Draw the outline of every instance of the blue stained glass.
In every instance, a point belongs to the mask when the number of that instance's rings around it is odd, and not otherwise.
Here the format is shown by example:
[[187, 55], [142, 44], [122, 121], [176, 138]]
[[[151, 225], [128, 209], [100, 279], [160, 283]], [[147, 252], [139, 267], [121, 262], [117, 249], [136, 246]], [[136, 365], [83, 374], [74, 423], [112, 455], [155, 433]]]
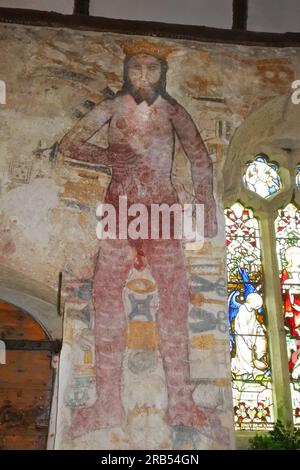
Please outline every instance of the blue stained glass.
[[278, 166], [274, 163], [269, 162], [267, 157], [263, 155], [258, 155], [255, 160], [247, 164], [247, 168], [243, 177], [244, 184], [250, 191], [254, 192], [263, 198], [267, 198], [277, 193], [282, 187], [281, 179], [278, 173]]
[[245, 208], [241, 203], [237, 203], [225, 210], [228, 284], [228, 325], [230, 341], [232, 384], [235, 424], [237, 429], [250, 430], [255, 430], [272, 428], [274, 420], [271, 374], [269, 363], [266, 325], [264, 323], [263, 290], [263, 283], [259, 225], [251, 209]]

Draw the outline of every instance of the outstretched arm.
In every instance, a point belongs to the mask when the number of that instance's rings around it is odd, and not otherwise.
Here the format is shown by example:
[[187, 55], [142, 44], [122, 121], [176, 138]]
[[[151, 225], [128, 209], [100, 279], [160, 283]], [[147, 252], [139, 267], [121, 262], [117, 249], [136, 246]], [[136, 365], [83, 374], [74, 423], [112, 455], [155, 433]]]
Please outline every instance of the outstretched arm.
[[75, 124], [71, 130], [65, 135], [60, 143], [60, 151], [67, 157], [78, 160], [93, 163], [110, 165], [109, 150], [90, 143], [87, 141], [110, 120], [112, 115], [112, 100], [104, 100]]
[[185, 152], [191, 163], [191, 170], [195, 194], [196, 203], [200, 204], [204, 204], [205, 224], [205, 236], [211, 237], [215, 236], [217, 232], [216, 209], [213, 193], [213, 170], [212, 163], [208, 155], [206, 148], [199, 132], [191, 117], [183, 107], [176, 103], [173, 107], [171, 115], [171, 120], [176, 133]]

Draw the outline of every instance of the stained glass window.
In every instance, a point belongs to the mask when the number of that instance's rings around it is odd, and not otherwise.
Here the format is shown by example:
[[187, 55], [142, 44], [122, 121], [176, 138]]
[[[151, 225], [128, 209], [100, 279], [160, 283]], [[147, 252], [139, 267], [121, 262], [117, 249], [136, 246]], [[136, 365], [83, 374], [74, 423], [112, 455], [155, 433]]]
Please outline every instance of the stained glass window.
[[300, 189], [300, 163], [298, 166], [297, 164], [296, 171], [297, 169], [296, 174], [296, 179], [295, 184], [296, 182], [296, 188], [299, 189]]
[[258, 155], [255, 160], [247, 164], [247, 168], [243, 177], [244, 184], [249, 190], [254, 192], [263, 198], [267, 198], [277, 193], [281, 189], [282, 185], [280, 177], [278, 173], [278, 166], [274, 163], [269, 162], [267, 157], [263, 155]]
[[281, 284], [283, 303], [283, 310], [287, 348], [289, 361], [290, 378], [294, 419], [295, 424], [300, 425], [300, 211], [294, 204], [290, 203], [283, 209], [279, 210], [278, 216], [275, 222], [277, 254], [280, 272]]
[[237, 429], [256, 430], [271, 428], [274, 420], [273, 411], [272, 385], [268, 349], [267, 335], [263, 302], [263, 287], [260, 236], [258, 222], [254, 216], [252, 210], [245, 208], [241, 203], [237, 203], [225, 210], [227, 255], [228, 289], [228, 303], [229, 307], [228, 322], [230, 341], [232, 381], [235, 423]]

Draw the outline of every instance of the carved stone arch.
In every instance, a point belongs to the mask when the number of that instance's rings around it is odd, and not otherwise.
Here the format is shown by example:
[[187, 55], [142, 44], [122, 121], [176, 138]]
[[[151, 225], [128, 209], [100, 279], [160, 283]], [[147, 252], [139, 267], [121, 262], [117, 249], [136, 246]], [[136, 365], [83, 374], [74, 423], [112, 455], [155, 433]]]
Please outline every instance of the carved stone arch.
[[[300, 106], [292, 103], [290, 94], [269, 99], [263, 106], [250, 114], [236, 131], [231, 141], [223, 171], [224, 177], [224, 206], [230, 205], [238, 199], [262, 213], [274, 213], [282, 206], [291, 200], [294, 190], [295, 167], [300, 160], [300, 135], [299, 131], [300, 113]], [[271, 161], [275, 161], [279, 166], [279, 172], [283, 186], [280, 192], [268, 199], [263, 199], [245, 188], [242, 179], [246, 163], [261, 153], [266, 154]], [[300, 195], [296, 194], [297, 200]]]
[[[293, 105], [290, 94], [271, 98], [262, 106], [251, 113], [242, 123], [235, 133], [231, 141], [223, 168], [224, 186], [224, 206], [228, 207], [238, 201], [254, 210], [254, 214], [260, 221], [260, 227], [262, 251], [262, 258], [264, 269], [264, 288], [266, 308], [268, 319], [269, 346], [271, 357], [273, 387], [276, 412], [275, 418], [280, 420], [286, 424], [290, 424], [292, 420], [292, 411], [288, 367], [288, 362], [282, 313], [282, 302], [276, 250], [274, 222], [278, 213], [278, 209], [285, 206], [292, 201], [299, 207], [300, 199], [300, 191], [295, 189], [295, 170], [300, 161], [300, 105]], [[279, 165], [278, 171], [282, 182], [282, 189], [273, 196], [265, 199], [246, 188], [243, 182], [243, 175], [246, 168], [246, 163], [252, 160], [262, 152]], [[238, 433], [238, 440], [246, 438]]]
[[62, 340], [62, 316], [58, 315], [57, 310], [57, 292], [49, 287], [27, 276], [7, 267], [0, 266], [0, 298], [6, 302], [14, 305], [25, 311], [35, 319], [47, 333], [51, 340]]
[[40, 450], [53, 447], [51, 437], [55, 429], [56, 404], [57, 388], [56, 371], [53, 365], [60, 349], [60, 342], [52, 339], [47, 331], [32, 315], [20, 308], [0, 298], [0, 333], [2, 352], [0, 371], [0, 450]]
[[[27, 276], [12, 269], [0, 266], [0, 298], [2, 302], [6, 303], [8, 309], [16, 307], [24, 318], [27, 316], [32, 318], [31, 324], [37, 323], [44, 332], [44, 341], [49, 344], [42, 344], [41, 351], [34, 352], [34, 348], [39, 349], [39, 341], [35, 342], [23, 340], [19, 341], [10, 341], [10, 346], [3, 337], [6, 348], [11, 348], [10, 353], [23, 355], [30, 353], [30, 348], [32, 348], [33, 359], [38, 355], [44, 354], [45, 368], [54, 367], [52, 371], [51, 387], [47, 391], [47, 398], [43, 397], [44, 401], [40, 403], [37, 402], [41, 397], [35, 397], [35, 391], [29, 394], [33, 401], [31, 405], [35, 411], [37, 405], [48, 406], [49, 413], [47, 422], [48, 430], [47, 444], [28, 440], [28, 436], [24, 437], [23, 444], [19, 442], [2, 442], [2, 446], [9, 448], [14, 448], [13, 446], [24, 445], [24, 448], [42, 448], [46, 445], [48, 450], [53, 448], [56, 429], [56, 425], [58, 390], [57, 368], [58, 364], [57, 360], [53, 361], [53, 358], [57, 358], [56, 353], [60, 350], [62, 339], [62, 323], [63, 317], [57, 314], [57, 291]], [[9, 407], [3, 411], [10, 414], [10, 407], [15, 416], [21, 417], [20, 426], [21, 426], [19, 436], [22, 436], [22, 416], [26, 420], [31, 408], [26, 408], [26, 402], [25, 398], [20, 396], [24, 392], [19, 392], [19, 398], [8, 394], [9, 384], [8, 389], [2, 393], [2, 399], [0, 389], [0, 405]], [[0, 319], [0, 328], [5, 329], [5, 325], [1, 324], [1, 317]], [[25, 350], [17, 350], [23, 348]], [[12, 360], [16, 360], [15, 356]], [[27, 404], [29, 406], [28, 399]]]

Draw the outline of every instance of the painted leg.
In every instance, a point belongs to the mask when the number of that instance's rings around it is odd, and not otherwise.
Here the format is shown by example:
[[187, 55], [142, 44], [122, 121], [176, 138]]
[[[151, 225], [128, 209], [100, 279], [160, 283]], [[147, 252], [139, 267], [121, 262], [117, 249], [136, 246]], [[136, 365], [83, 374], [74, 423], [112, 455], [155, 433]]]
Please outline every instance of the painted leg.
[[160, 298], [159, 303], [159, 312], [157, 318], [159, 334], [159, 345], [164, 367], [168, 391], [168, 402], [167, 421], [171, 426], [191, 426], [199, 429], [207, 424], [208, 414], [195, 405], [192, 395], [193, 390], [190, 381], [189, 355], [188, 318], [189, 292], [187, 275], [185, 269], [184, 255], [180, 240], [161, 240], [144, 242], [146, 256], [152, 273], [157, 283]]
[[126, 240], [107, 240], [102, 242], [101, 250], [97, 262], [93, 280], [93, 291], [94, 313], [96, 380], [97, 400], [93, 406], [86, 408], [78, 408], [73, 410], [73, 428], [75, 433], [87, 432], [104, 427], [113, 427], [121, 425], [125, 417], [121, 399], [122, 365], [123, 355], [126, 345], [126, 339], [127, 325], [122, 296], [124, 286], [130, 270], [134, 264], [135, 252]]

